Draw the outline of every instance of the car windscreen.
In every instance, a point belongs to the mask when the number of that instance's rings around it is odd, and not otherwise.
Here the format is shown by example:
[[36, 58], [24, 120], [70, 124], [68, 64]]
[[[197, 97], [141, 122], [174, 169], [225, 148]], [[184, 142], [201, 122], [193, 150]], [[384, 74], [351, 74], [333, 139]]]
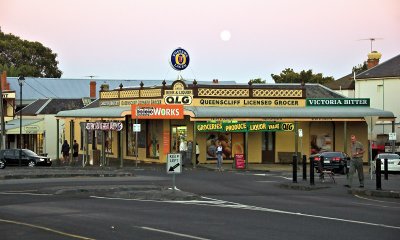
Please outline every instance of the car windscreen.
[[26, 149], [22, 151], [24, 152], [24, 154], [28, 156], [34, 157], [39, 156], [34, 152], [30, 150]]
[[340, 152], [326, 152], [322, 154], [322, 156], [327, 157], [343, 157], [343, 154]]
[[382, 154], [378, 155], [378, 158], [383, 159], [399, 159], [400, 157], [399, 155], [395, 154]]

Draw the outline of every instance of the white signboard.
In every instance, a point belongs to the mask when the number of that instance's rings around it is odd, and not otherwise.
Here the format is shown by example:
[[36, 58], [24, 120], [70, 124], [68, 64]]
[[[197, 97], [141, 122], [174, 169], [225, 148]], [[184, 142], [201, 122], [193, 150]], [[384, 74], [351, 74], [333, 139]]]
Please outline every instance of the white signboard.
[[298, 134], [300, 138], [303, 137], [303, 133], [302, 129], [298, 129]]
[[167, 157], [167, 167], [166, 169], [168, 174], [172, 174], [181, 173], [182, 171], [182, 165], [181, 158], [181, 154], [168, 154]]
[[389, 133], [389, 140], [391, 141], [395, 141], [396, 139], [396, 134], [394, 131], [393, 133]]
[[133, 132], [140, 132], [141, 130], [141, 124], [133, 124]]

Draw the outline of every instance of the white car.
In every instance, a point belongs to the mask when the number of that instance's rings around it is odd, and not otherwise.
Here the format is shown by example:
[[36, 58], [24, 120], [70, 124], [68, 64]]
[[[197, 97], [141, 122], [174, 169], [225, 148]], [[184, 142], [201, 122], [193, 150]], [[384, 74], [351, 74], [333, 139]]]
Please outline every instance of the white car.
[[380, 153], [382, 154], [378, 154], [375, 158], [372, 165], [374, 171], [375, 173], [376, 166], [375, 168], [376, 163], [376, 159], [381, 159], [381, 171], [383, 174], [384, 168], [384, 159], [388, 159], [388, 171], [400, 171], [400, 157], [398, 154], [388, 153]]

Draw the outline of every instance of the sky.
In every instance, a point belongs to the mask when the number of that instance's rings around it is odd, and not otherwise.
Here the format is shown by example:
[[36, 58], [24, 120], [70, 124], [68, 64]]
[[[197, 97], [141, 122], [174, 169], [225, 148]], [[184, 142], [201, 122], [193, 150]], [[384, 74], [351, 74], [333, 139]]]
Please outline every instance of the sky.
[[[271, 74], [278, 74], [287, 67], [298, 71], [312, 69], [314, 73], [321, 73], [325, 76], [331, 76], [337, 79], [351, 73], [352, 67], [365, 62], [370, 48], [370, 41], [361, 39], [378, 38], [373, 43], [373, 49], [382, 53], [381, 63], [400, 54], [400, 0], [200, 0], [28, 0], [0, 0], [0, 25], [2, 32], [15, 34], [25, 40], [40, 42], [58, 55], [59, 67], [63, 73], [62, 78], [86, 78], [91, 75], [101, 79], [175, 80], [180, 73], [184, 79], [232, 81], [245, 84], [251, 79], [260, 78], [272, 83]], [[170, 67], [169, 60], [173, 50], [179, 47], [184, 48], [190, 55], [189, 67], [179, 73]]]

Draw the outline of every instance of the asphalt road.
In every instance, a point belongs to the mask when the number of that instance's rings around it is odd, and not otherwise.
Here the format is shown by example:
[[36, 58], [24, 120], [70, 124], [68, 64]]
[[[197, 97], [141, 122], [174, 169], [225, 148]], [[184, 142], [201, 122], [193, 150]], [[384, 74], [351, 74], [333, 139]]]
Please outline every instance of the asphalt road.
[[[279, 184], [290, 181], [290, 173], [219, 172], [202, 169], [185, 171], [176, 177], [177, 192], [197, 193], [198, 198], [191, 200], [160, 199], [156, 193], [148, 198], [121, 197], [121, 187], [144, 186], [149, 188], [161, 186], [165, 188], [172, 185], [172, 176], [158, 169], [154, 170], [137, 170], [134, 177], [39, 179], [5, 180], [0, 181], [0, 225], [1, 239], [161, 239], [305, 239], [400, 239], [400, 200], [365, 197], [348, 194], [345, 188], [330, 188], [328, 182], [325, 188], [307, 191], [284, 189]], [[400, 176], [395, 176], [393, 181], [400, 180]], [[97, 189], [109, 189], [106, 193]]]

